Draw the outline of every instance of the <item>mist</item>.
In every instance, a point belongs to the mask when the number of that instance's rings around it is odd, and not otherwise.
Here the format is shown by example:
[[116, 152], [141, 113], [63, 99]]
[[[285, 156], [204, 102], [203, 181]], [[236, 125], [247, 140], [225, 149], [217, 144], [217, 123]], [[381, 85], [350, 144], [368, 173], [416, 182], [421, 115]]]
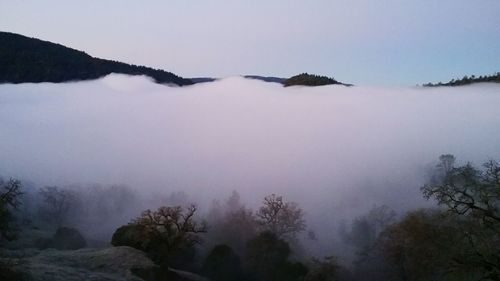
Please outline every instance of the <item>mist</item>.
[[278, 84], [236, 77], [181, 88], [156, 84], [146, 77], [138, 76], [110, 75], [100, 80], [59, 84], [46, 83], [36, 84], [0, 85], [0, 176], [21, 178], [38, 186], [57, 185], [100, 184], [104, 185], [125, 184], [145, 198], [182, 190], [206, 212], [213, 199], [225, 198], [236, 189], [250, 206], [258, 206], [264, 196], [273, 193], [284, 195], [304, 207], [311, 229], [321, 225], [325, 232], [341, 220], [361, 214], [376, 204], [385, 204], [399, 211], [426, 205], [419, 188], [424, 184], [439, 155], [446, 153], [454, 154], [460, 162], [471, 161], [478, 165], [485, 159], [500, 157], [500, 113], [500, 85], [482, 84], [453, 88], [333, 86], [285, 88]]

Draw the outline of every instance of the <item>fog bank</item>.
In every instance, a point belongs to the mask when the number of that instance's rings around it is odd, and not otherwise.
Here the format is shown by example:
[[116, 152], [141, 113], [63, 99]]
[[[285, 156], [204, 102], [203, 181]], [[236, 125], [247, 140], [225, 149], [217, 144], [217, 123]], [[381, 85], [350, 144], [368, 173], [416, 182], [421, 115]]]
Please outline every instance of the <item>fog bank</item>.
[[369, 208], [374, 204], [388, 204], [397, 209], [417, 206], [422, 203], [419, 188], [438, 156], [444, 153], [455, 154], [459, 160], [480, 163], [489, 158], [500, 158], [500, 85], [485, 84], [454, 88], [383, 88], [328, 86], [312, 88], [304, 87], [284, 88], [278, 84], [234, 77], [214, 82], [179, 88], [155, 84], [145, 77], [111, 75], [95, 81], [58, 84], [34, 84], [0, 85], [0, 175], [30, 180], [40, 185], [64, 185], [76, 183], [127, 184], [140, 191], [148, 192], [184, 190], [202, 205], [214, 198], [226, 197], [235, 188], [251, 204], [259, 203], [263, 196], [270, 193], [286, 194], [290, 200], [298, 201], [308, 213], [352, 212]]

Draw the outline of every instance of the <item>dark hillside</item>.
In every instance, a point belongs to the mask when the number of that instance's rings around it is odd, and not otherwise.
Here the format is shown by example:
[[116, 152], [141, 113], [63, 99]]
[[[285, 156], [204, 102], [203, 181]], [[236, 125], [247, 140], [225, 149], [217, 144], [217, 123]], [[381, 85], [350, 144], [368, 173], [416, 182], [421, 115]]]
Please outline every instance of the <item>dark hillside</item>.
[[62, 45], [27, 37], [17, 34], [5, 32], [0, 32], [0, 83], [48, 82], [58, 82], [73, 81], [95, 79], [113, 73], [117, 73], [133, 75], [146, 75], [151, 77], [158, 83], [172, 83], [180, 86], [194, 84], [191, 80], [185, 79], [167, 71], [161, 70], [114, 61], [96, 58], [89, 55], [84, 52], [69, 48]]
[[440, 83], [429, 83], [422, 85], [425, 87], [429, 87], [450, 86], [460, 86], [472, 84], [477, 83], [500, 83], [500, 72], [497, 72], [497, 73], [490, 75], [476, 77], [475, 75], [471, 75], [470, 77], [466, 76], [460, 79], [453, 79], [446, 83], [438, 82]]
[[350, 84], [346, 84], [339, 82], [335, 79], [324, 76], [315, 75], [313, 74], [303, 73], [298, 75], [297, 75], [283, 81], [283, 85], [286, 87], [291, 86], [301, 85], [302, 86], [313, 86], [334, 85], [338, 85], [351, 86]]

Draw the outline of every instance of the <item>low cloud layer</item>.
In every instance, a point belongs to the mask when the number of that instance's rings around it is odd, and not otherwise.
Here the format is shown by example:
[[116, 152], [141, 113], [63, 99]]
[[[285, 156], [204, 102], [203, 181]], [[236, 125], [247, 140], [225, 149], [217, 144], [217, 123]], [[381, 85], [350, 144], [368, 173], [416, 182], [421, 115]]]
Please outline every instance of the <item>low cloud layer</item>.
[[126, 184], [145, 192], [184, 190], [200, 201], [208, 202], [212, 199], [224, 197], [236, 188], [252, 205], [258, 203], [264, 195], [271, 193], [285, 194], [292, 200], [299, 201], [310, 214], [314, 206], [317, 214], [332, 212], [332, 208], [349, 212], [369, 208], [374, 204], [388, 204], [397, 209], [422, 205], [419, 188], [439, 154], [454, 153], [459, 160], [479, 163], [490, 158], [500, 158], [500, 86], [487, 84], [453, 88], [379, 88], [328, 86], [312, 88], [302, 87], [284, 88], [280, 85], [235, 77], [215, 82], [180, 88], [158, 85], [146, 78], [111, 75], [96, 81], [59, 84], [0, 85], [0, 175], [17, 177], [43, 185], [81, 183]]

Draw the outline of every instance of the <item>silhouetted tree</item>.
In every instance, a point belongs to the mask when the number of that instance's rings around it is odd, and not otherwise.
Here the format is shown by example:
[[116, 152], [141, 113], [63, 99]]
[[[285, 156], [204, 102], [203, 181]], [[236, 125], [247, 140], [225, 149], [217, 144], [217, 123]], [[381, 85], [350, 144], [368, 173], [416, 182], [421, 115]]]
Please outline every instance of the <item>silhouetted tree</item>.
[[195, 245], [201, 243], [201, 238], [199, 234], [207, 232], [207, 228], [205, 224], [196, 222], [194, 216], [197, 210], [196, 206], [192, 205], [184, 210], [181, 206], [169, 207], [161, 207], [155, 211], [147, 210], [143, 212], [141, 216], [132, 221], [129, 225], [124, 226], [118, 229], [113, 236], [112, 243], [115, 246], [131, 246], [147, 252], [154, 260], [162, 264], [170, 265], [183, 266], [186, 262], [193, 258]]
[[75, 208], [77, 204], [77, 197], [75, 193], [71, 190], [57, 187], [58, 186], [48, 186], [40, 189], [39, 193], [42, 199], [42, 205], [40, 208], [40, 213], [44, 219], [53, 224], [58, 228], [62, 226], [63, 224], [68, 222], [68, 215], [70, 212], [71, 208]]
[[256, 215], [259, 223], [263, 229], [271, 232], [275, 234], [279, 237], [289, 236], [293, 237], [298, 233], [304, 230], [306, 226], [304, 218], [303, 219], [304, 214], [301, 208], [299, 208], [298, 204], [294, 202], [285, 202], [282, 197], [273, 194], [264, 198], [263, 206], [258, 211]]
[[484, 171], [478, 170], [469, 163], [460, 167], [453, 167], [454, 157], [450, 156], [441, 156], [438, 168], [444, 167], [444, 172], [440, 181], [436, 183], [425, 185], [422, 190], [426, 199], [434, 198], [439, 203], [437, 204], [446, 206], [450, 211], [460, 215], [469, 215], [475, 219], [479, 219], [487, 227], [497, 233], [500, 233], [500, 166], [496, 161], [491, 160], [484, 164]]
[[264, 232], [248, 242], [245, 259], [248, 272], [247, 274], [253, 279], [261, 281], [268, 281], [285, 280], [289, 281], [298, 280], [302, 280], [307, 273], [307, 268], [300, 263], [292, 263], [287, 260], [291, 251], [287, 242], [279, 238], [276, 234], [269, 232]]
[[21, 190], [21, 183], [19, 180], [11, 178], [9, 181], [5, 182], [0, 178], [0, 243], [4, 240], [13, 240], [16, 236], [16, 229], [14, 225], [14, 216], [12, 212], [19, 207], [21, 203], [20, 198], [23, 193]]
[[206, 258], [203, 264], [201, 272], [212, 280], [223, 281], [241, 281], [245, 279], [243, 273], [239, 256], [234, 252], [232, 248], [226, 245], [216, 245], [212, 250]]
[[470, 163], [458, 167], [454, 167], [454, 156], [441, 156], [439, 166], [441, 177], [422, 187], [422, 191], [427, 199], [434, 199], [440, 205], [445, 207], [451, 215], [458, 216], [461, 221], [460, 226], [457, 230], [468, 242], [473, 250], [468, 252], [468, 256], [456, 259], [464, 266], [472, 266], [483, 269], [485, 279], [500, 280], [500, 167], [498, 162], [491, 160], [485, 163], [482, 170], [476, 168]]

